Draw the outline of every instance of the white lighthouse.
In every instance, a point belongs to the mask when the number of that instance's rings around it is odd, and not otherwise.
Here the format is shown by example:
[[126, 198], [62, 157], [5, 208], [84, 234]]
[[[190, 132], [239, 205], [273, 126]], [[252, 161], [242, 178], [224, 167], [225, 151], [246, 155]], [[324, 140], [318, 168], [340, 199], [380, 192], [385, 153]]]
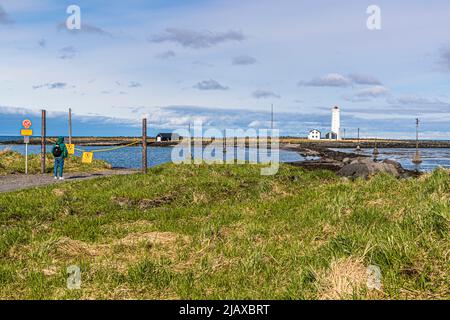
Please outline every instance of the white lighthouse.
[[340, 110], [338, 106], [335, 106], [332, 110], [332, 121], [331, 132], [335, 134], [336, 135], [336, 139], [339, 140], [341, 139], [340, 128]]

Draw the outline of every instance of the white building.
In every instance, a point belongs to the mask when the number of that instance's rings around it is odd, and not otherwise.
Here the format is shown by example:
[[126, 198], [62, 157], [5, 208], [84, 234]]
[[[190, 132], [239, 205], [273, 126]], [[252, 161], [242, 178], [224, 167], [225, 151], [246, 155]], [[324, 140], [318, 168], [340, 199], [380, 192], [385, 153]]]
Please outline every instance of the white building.
[[335, 106], [332, 110], [332, 121], [331, 132], [335, 134], [336, 134], [337, 140], [341, 140], [340, 127], [340, 110], [338, 106]]
[[311, 140], [320, 140], [321, 138], [321, 132], [315, 129], [309, 132], [308, 139]]

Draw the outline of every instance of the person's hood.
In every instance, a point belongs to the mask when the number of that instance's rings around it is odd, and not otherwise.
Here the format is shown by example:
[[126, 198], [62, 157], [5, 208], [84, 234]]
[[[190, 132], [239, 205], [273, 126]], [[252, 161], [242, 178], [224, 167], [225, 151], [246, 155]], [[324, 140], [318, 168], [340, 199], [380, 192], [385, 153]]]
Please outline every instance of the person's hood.
[[61, 144], [64, 143], [64, 137], [59, 137], [57, 140], [57, 144]]

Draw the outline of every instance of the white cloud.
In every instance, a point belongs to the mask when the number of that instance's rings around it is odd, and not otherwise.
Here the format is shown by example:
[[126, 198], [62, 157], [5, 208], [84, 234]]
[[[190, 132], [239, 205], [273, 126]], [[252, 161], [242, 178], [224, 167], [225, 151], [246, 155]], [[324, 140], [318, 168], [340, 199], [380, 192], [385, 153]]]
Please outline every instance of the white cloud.
[[70, 34], [76, 35], [83, 34], [87, 34], [98, 35], [108, 37], [113, 37], [113, 35], [109, 32], [99, 27], [86, 23], [82, 22], [81, 29], [77, 29], [69, 30], [66, 25], [66, 23], [62, 22], [57, 25], [57, 30], [61, 31], [65, 31]]
[[160, 59], [164, 59], [162, 60], [173, 58], [177, 55], [176, 54], [174, 51], [170, 50], [169, 50], [167, 51], [166, 51], [162, 53], [156, 55], [157, 58]]
[[68, 87], [68, 84], [64, 82], [55, 82], [51, 83], [48, 83], [40, 85], [37, 85], [33, 86], [33, 89], [37, 89], [46, 88], [51, 90], [52, 89], [64, 89]]
[[443, 71], [450, 72], [450, 49], [449, 47], [445, 47], [440, 50], [440, 55], [439, 60], [438, 62]]
[[274, 98], [279, 99], [282, 97], [272, 91], [268, 90], [257, 90], [252, 93], [252, 96], [257, 99], [263, 99]]
[[150, 37], [148, 41], [155, 43], [172, 42], [188, 48], [199, 49], [212, 47], [222, 43], [233, 41], [240, 42], [246, 39], [242, 32], [232, 30], [224, 32], [201, 31], [197, 31], [185, 29], [173, 28], [167, 28], [164, 33]]
[[351, 85], [352, 81], [346, 77], [340, 74], [335, 73], [331, 73], [324, 76], [317, 78], [315, 78], [309, 81], [304, 82], [300, 82], [299, 84], [304, 86], [323, 87], [346, 87]]
[[13, 21], [10, 17], [8, 13], [7, 13], [4, 9], [0, 4], [0, 25], [8, 25], [13, 23]]
[[241, 55], [243, 56], [238, 56], [233, 58], [232, 60], [232, 64], [235, 65], [249, 65], [256, 64], [257, 62], [257, 60], [253, 57], [245, 55]]
[[67, 46], [59, 50], [60, 55], [59, 56], [60, 59], [66, 60], [75, 58], [76, 54], [77, 54], [77, 50], [75, 47], [71, 46]]
[[363, 85], [380, 85], [382, 84], [380, 80], [373, 76], [365, 74], [350, 74], [349, 77], [353, 82], [353, 83]]
[[215, 80], [209, 79], [211, 80], [205, 80], [198, 83], [193, 87], [199, 90], [228, 90], [229, 88], [229, 87], [221, 85], [220, 83]]
[[359, 91], [355, 93], [355, 96], [359, 98], [377, 98], [386, 96], [389, 92], [389, 91], [386, 87], [382, 86], [375, 86], [373, 87], [372, 87], [360, 90]]

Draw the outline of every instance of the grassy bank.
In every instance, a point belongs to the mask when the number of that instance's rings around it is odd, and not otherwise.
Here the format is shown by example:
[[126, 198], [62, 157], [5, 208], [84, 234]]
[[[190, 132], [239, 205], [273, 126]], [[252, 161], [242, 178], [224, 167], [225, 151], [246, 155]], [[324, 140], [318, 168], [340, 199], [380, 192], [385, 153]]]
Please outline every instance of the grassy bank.
[[[25, 157], [20, 153], [12, 151], [0, 151], [0, 175], [15, 174], [25, 173]], [[99, 171], [112, 168], [106, 161], [94, 160], [92, 164], [83, 164], [81, 161], [81, 157], [74, 156], [70, 156], [65, 160], [64, 171], [67, 172], [86, 172]], [[35, 174], [40, 173], [41, 169], [40, 159], [40, 155], [29, 155], [28, 162], [28, 174]], [[51, 154], [46, 154], [47, 173], [53, 172], [54, 158]]]
[[[170, 299], [174, 298], [239, 299], [309, 299], [352, 298], [356, 299], [449, 298], [449, 241], [450, 179], [448, 171], [440, 170], [416, 180], [398, 180], [381, 174], [368, 181], [346, 181], [327, 171], [305, 172], [298, 168], [282, 164], [279, 174], [273, 177], [262, 177], [258, 166], [177, 166], [168, 164], [153, 169], [146, 175], [120, 176], [91, 181], [78, 182], [0, 195], [0, 298], [61, 298]], [[81, 269], [81, 290], [66, 290], [66, 267], [77, 264]], [[372, 264], [381, 269], [381, 290], [368, 291], [366, 270]]]

